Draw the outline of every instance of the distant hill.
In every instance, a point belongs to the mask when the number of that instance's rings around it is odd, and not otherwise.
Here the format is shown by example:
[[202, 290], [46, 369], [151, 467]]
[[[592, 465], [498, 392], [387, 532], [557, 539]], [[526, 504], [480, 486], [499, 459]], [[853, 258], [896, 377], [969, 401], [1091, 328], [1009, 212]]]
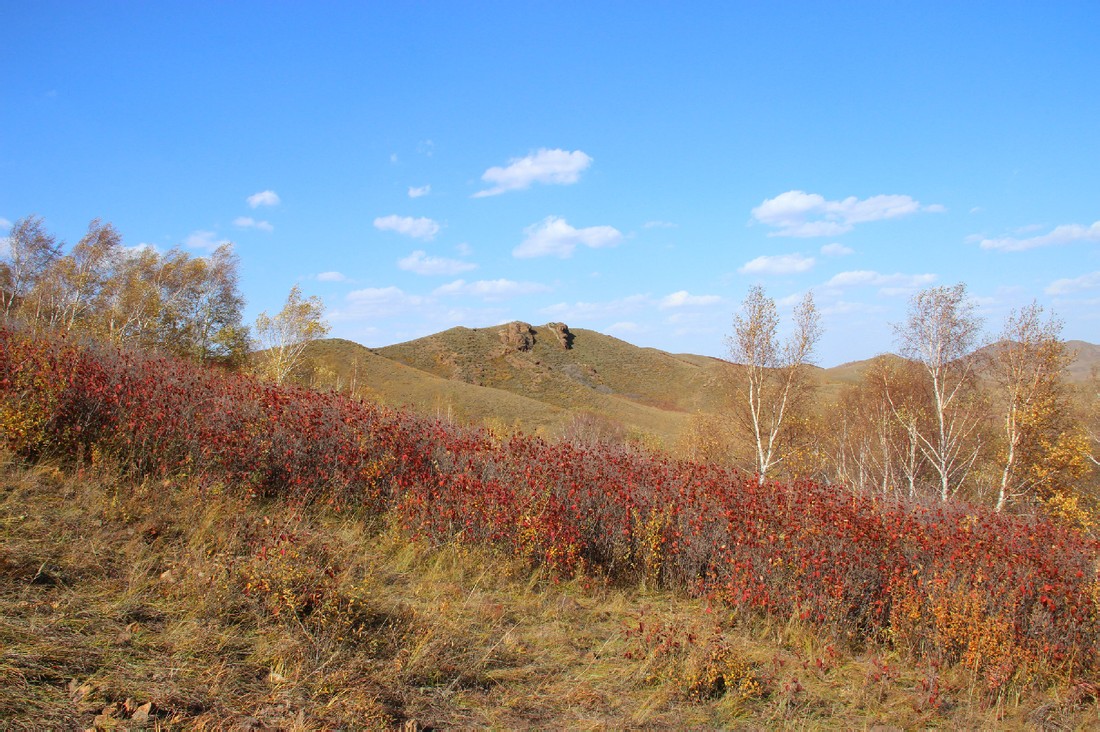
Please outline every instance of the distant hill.
[[[1100, 346], [1079, 340], [1065, 341], [1066, 349], [1076, 357], [1066, 370], [1065, 377], [1070, 384], [1079, 384], [1089, 379], [1094, 369], [1100, 368]], [[822, 385], [826, 387], [857, 382], [874, 358], [845, 363], [822, 371]], [[997, 348], [996, 344], [992, 344], [981, 350], [991, 350]], [[888, 354], [890, 358], [901, 359], [894, 354]]]
[[409, 407], [420, 413], [436, 413], [462, 421], [480, 422], [493, 416], [508, 425], [518, 423], [533, 431], [539, 428], [555, 429], [568, 421], [570, 414], [566, 409], [520, 395], [437, 376], [386, 357], [356, 343], [341, 339], [325, 339], [312, 344], [307, 354], [319, 367], [322, 383], [365, 393], [378, 401], [396, 407]]
[[718, 411], [721, 403], [718, 378], [730, 366], [721, 360], [694, 356], [676, 356], [653, 348], [640, 348], [613, 337], [585, 329], [572, 330], [558, 322], [535, 327], [520, 321], [495, 327], [475, 329], [457, 327], [431, 336], [375, 350], [378, 355], [443, 379], [477, 385], [518, 395], [563, 409], [588, 411], [611, 418], [628, 426], [666, 438], [677, 437], [691, 413]]
[[[357, 389], [384, 403], [448, 416], [461, 421], [484, 422], [490, 419], [504, 426], [554, 433], [564, 428], [578, 412], [587, 412], [623, 425], [625, 429], [658, 437], [667, 444], [673, 444], [695, 413], [718, 414], [725, 410], [730, 370], [736, 368], [722, 359], [643, 348], [599, 332], [553, 323], [535, 326], [519, 321], [486, 328], [457, 327], [414, 340], [373, 350], [343, 339], [330, 339], [311, 344], [310, 355], [318, 366], [318, 377], [323, 383]], [[868, 359], [815, 370], [824, 404], [836, 399], [846, 385], [857, 382], [874, 359]], [[1066, 344], [1079, 355], [1067, 374], [1071, 382], [1084, 381], [1100, 361], [1100, 346], [1072, 340]]]
[[1100, 369], [1100, 345], [1093, 344], [1079, 340], [1066, 341], [1067, 348], [1076, 354], [1076, 358], [1067, 370], [1069, 382], [1083, 382], [1089, 379], [1094, 369]]

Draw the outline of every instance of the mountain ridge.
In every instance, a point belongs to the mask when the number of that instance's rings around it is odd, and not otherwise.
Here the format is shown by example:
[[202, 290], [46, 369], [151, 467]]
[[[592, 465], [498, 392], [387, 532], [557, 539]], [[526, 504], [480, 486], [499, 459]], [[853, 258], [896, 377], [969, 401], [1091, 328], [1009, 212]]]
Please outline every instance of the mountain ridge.
[[[729, 378], [737, 365], [716, 357], [674, 353], [635, 345], [611, 335], [554, 322], [536, 326], [519, 320], [480, 329], [460, 326], [393, 345], [373, 349], [342, 339], [327, 339], [311, 344], [309, 355], [317, 365], [316, 374], [336, 387], [351, 387], [388, 404], [496, 426], [551, 433], [564, 429], [578, 414], [596, 415], [641, 435], [651, 435], [669, 444], [683, 434], [694, 414], [717, 415], [728, 409]], [[811, 367], [825, 397], [834, 399], [846, 385], [856, 383], [876, 357], [843, 363], [829, 368]], [[1077, 356], [1066, 373], [1069, 383], [1085, 382], [1100, 362], [1100, 346], [1076, 339], [1065, 343]]]

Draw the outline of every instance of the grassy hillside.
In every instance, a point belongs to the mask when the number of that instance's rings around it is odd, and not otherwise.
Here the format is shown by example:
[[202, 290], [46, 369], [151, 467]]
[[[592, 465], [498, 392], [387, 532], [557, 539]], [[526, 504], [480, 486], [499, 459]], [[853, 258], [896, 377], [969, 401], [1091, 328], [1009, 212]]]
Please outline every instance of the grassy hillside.
[[[409, 407], [423, 414], [445, 415], [464, 422], [483, 423], [551, 435], [561, 433], [577, 413], [589, 413], [622, 427], [628, 433], [656, 436], [658, 443], [672, 448], [679, 443], [694, 414], [721, 415], [728, 411], [730, 364], [719, 359], [638, 347], [613, 337], [585, 329], [570, 329], [559, 323], [536, 326], [515, 322], [501, 326], [473, 329], [458, 327], [416, 340], [372, 350], [341, 339], [329, 339], [312, 344], [309, 354], [318, 367], [314, 382], [323, 386], [350, 387], [388, 405]], [[845, 387], [858, 382], [871, 362], [869, 358], [826, 369], [810, 367], [818, 384], [818, 402], [822, 405], [834, 404]], [[1072, 340], [1066, 344], [1078, 356], [1066, 373], [1069, 383], [1083, 383], [1100, 362], [1100, 346]]]
[[1100, 606], [1097, 542], [1040, 517], [1010, 516], [960, 502], [929, 505], [803, 481], [765, 484], [726, 468], [597, 444], [552, 443], [524, 436], [505, 439], [330, 394], [271, 384], [166, 358], [0, 329], [0, 720], [10, 727], [322, 728], [402, 725], [596, 728], [611, 726], [795, 727], [1095, 725], [1100, 722]]
[[1067, 379], [1072, 383], [1082, 383], [1088, 380], [1094, 371], [1100, 368], [1100, 345], [1092, 344], [1084, 341], [1072, 340], [1066, 343], [1070, 352], [1076, 354], [1076, 358], [1067, 370]]
[[955, 729], [1028, 728], [1083, 729], [1100, 723], [1095, 688], [1078, 682], [984, 701], [983, 688], [968, 672], [913, 664], [881, 646], [850, 650], [792, 620], [753, 620], [706, 601], [638, 585], [615, 586], [587, 578], [563, 581], [500, 553], [463, 545], [410, 542], [383, 520], [311, 509], [283, 499], [261, 502], [210, 493], [187, 481], [133, 485], [101, 472], [70, 478], [52, 466], [21, 467], [0, 453], [0, 727], [7, 729], [366, 729], [483, 728], [603, 729], [610, 728], [844, 729], [941, 727]]
[[639, 348], [616, 338], [584, 329], [568, 330], [565, 337], [552, 325], [533, 327], [523, 323], [512, 323], [505, 326], [478, 329], [456, 328], [409, 342], [378, 349], [377, 354], [440, 378], [484, 386], [534, 399], [564, 409], [594, 412], [670, 441], [678, 437], [689, 415], [697, 411], [714, 412], [721, 408], [721, 391], [717, 386], [722, 370], [729, 367], [719, 360], [676, 356], [655, 349]]
[[312, 343], [305, 355], [318, 365], [319, 373], [315, 372], [315, 378], [323, 385], [350, 390], [394, 407], [408, 407], [422, 414], [446, 416], [465, 422], [483, 422], [492, 418], [508, 426], [519, 424], [530, 432], [558, 430], [569, 420], [569, 411], [556, 405], [504, 390], [450, 379], [427, 372], [379, 354], [356, 343], [340, 339], [328, 339]]

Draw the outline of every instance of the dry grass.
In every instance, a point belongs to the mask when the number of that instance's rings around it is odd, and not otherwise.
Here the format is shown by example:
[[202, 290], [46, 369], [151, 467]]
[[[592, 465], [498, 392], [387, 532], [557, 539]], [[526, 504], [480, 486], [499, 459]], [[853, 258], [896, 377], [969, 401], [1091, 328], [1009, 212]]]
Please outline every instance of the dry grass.
[[386, 521], [313, 511], [285, 502], [260, 504], [195, 490], [185, 482], [127, 486], [101, 474], [68, 477], [47, 466], [24, 468], [0, 459], [0, 727], [11, 728], [361, 729], [398, 727], [411, 720], [437, 728], [698, 728], [789, 729], [898, 727], [1083, 729], [1100, 724], [1095, 687], [1079, 684], [995, 700], [983, 699], [963, 673], [915, 667], [881, 649], [837, 649], [797, 623], [733, 617], [701, 600], [604, 584], [587, 577], [562, 583], [513, 559], [454, 545], [432, 547], [408, 542]]

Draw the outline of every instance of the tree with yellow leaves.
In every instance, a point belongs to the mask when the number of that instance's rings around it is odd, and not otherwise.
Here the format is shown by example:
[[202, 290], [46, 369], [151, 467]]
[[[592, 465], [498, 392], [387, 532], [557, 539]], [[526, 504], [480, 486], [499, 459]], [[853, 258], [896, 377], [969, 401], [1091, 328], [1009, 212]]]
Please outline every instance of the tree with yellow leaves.
[[754, 286], [744, 300], [740, 312], [734, 317], [734, 333], [728, 340], [731, 361], [742, 366], [738, 382], [739, 402], [735, 409], [736, 423], [752, 443], [758, 480], [763, 485], [769, 472], [784, 459], [783, 451], [789, 446], [792, 427], [798, 420], [794, 414], [809, 405], [814, 384], [807, 374], [805, 367], [812, 363], [813, 352], [821, 333], [820, 318], [811, 293], [807, 293], [794, 312], [794, 331], [783, 344], [778, 337], [779, 319], [775, 301], [766, 295], [762, 287]]
[[300, 287], [296, 284], [291, 290], [282, 311], [270, 317], [265, 310], [257, 317], [255, 325], [257, 344], [260, 349], [258, 372], [278, 384], [286, 382], [302, 365], [304, 351], [310, 342], [326, 336], [330, 328], [324, 319], [324, 304], [318, 296], [303, 299]]
[[1056, 475], [1067, 470], [1074, 472], [1072, 455], [1077, 441], [1066, 417], [1070, 411], [1063, 397], [1062, 371], [1073, 360], [1060, 336], [1062, 324], [1056, 317], [1044, 317], [1044, 309], [1036, 303], [1012, 312], [1007, 318], [999, 341], [991, 351], [988, 374], [993, 385], [1002, 423], [1001, 475], [996, 506], [997, 511], [1003, 510], [1007, 503], [1043, 486], [1049, 491]]

